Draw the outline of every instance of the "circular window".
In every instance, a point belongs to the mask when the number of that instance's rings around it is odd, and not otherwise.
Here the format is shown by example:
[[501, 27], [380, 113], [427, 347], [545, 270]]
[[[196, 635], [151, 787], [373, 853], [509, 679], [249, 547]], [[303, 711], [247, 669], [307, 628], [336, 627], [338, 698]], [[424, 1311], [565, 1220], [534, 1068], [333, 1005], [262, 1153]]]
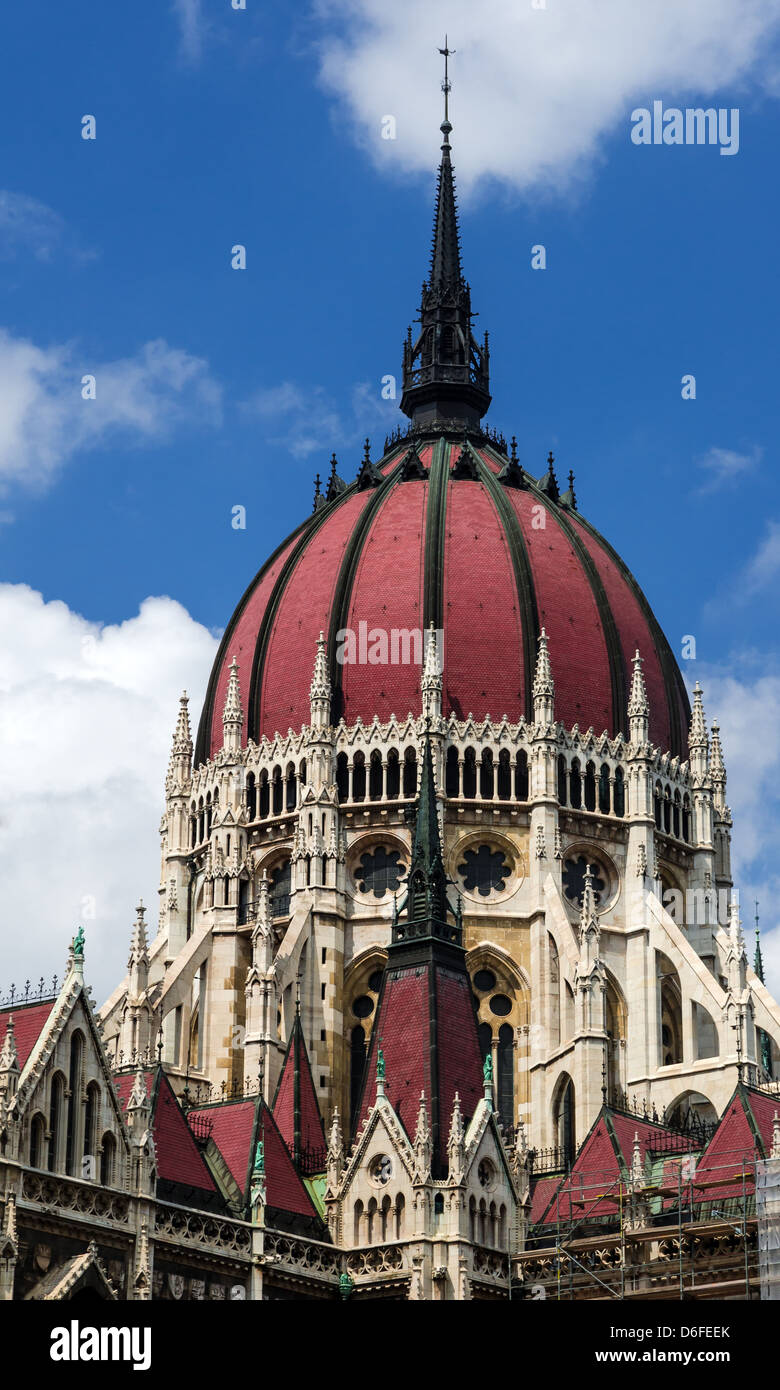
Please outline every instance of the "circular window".
[[379, 845], [371, 852], [364, 853], [361, 857], [360, 864], [355, 872], [357, 887], [361, 893], [372, 894], [377, 899], [397, 890], [406, 872], [399, 850]]
[[496, 977], [493, 972], [483, 969], [476, 972], [473, 978], [473, 983], [476, 989], [483, 992], [488, 992], [496, 987]]
[[361, 995], [353, 1002], [352, 1009], [355, 1016], [361, 1019], [368, 1017], [373, 1011], [375, 1006], [374, 1001], [367, 995]]
[[499, 1017], [505, 1017], [512, 1011], [512, 1002], [509, 997], [503, 994], [497, 994], [490, 999], [490, 1009], [493, 1014]]
[[481, 844], [475, 849], [471, 848], [466, 850], [462, 861], [457, 867], [457, 872], [461, 877], [466, 890], [475, 891], [480, 895], [486, 897], [495, 892], [502, 892], [506, 886], [506, 881], [512, 873], [512, 867], [502, 849], [493, 850], [489, 844]]
[[585, 879], [588, 863], [590, 863], [595, 904], [599, 906], [606, 894], [608, 881], [608, 875], [596, 859], [587, 859], [584, 854], [579, 854], [575, 857], [565, 858], [563, 870], [563, 889], [568, 900], [581, 907], [585, 886]]
[[368, 981], [368, 988], [373, 992], [378, 994], [381, 986], [383, 973], [380, 969], [372, 973]]
[[481, 1186], [488, 1189], [492, 1184], [494, 1176], [494, 1171], [493, 1164], [487, 1159], [482, 1159], [478, 1166], [478, 1179]]
[[385, 1185], [389, 1182], [392, 1175], [392, 1162], [388, 1155], [380, 1155], [371, 1161], [369, 1169], [369, 1175], [372, 1181], [379, 1185]]

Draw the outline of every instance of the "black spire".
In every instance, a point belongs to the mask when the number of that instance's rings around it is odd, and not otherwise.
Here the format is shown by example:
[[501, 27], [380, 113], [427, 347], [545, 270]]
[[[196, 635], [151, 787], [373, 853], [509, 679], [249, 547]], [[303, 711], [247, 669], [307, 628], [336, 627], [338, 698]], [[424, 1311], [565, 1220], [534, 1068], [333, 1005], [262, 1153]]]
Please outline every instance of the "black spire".
[[408, 881], [406, 921], [393, 921], [393, 944], [419, 937], [438, 937], [460, 946], [461, 929], [457, 919], [454, 926], [448, 919], [452, 914], [447, 897], [447, 878], [443, 861], [430, 736], [426, 730], [424, 741], [420, 785]]
[[470, 289], [462, 274], [456, 199], [449, 138], [452, 128], [448, 114], [449, 81], [448, 60], [451, 51], [444, 40], [445, 75], [442, 87], [445, 99], [444, 120], [440, 128], [444, 137], [441, 149], [429, 280], [423, 284], [420, 312], [420, 333], [415, 343], [410, 332], [404, 346], [402, 411], [422, 427], [436, 422], [475, 427], [490, 405], [488, 339], [480, 347], [473, 335]]

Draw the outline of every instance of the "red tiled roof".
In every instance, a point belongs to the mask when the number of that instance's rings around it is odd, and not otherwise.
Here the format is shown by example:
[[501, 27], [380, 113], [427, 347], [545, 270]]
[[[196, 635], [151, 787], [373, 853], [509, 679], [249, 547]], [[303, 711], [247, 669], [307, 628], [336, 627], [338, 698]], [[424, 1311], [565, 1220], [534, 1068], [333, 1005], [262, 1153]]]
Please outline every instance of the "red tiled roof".
[[376, 1042], [381, 1037], [386, 1069], [385, 1092], [410, 1137], [415, 1130], [421, 1092], [425, 1091], [430, 1117], [435, 1085], [439, 1106], [439, 1157], [444, 1158], [455, 1092], [459, 1094], [464, 1120], [472, 1116], [482, 1092], [482, 1061], [468, 975], [436, 964], [436, 1009], [438, 1077], [431, 1076], [431, 1016], [429, 1004], [429, 964], [420, 964], [387, 969], [376, 1025], [373, 1029], [360, 1116], [362, 1124], [376, 1100]]
[[202, 1119], [209, 1127], [211, 1136], [223, 1157], [242, 1194], [246, 1195], [253, 1132], [255, 1125], [257, 1103], [254, 1098], [240, 1101], [227, 1101], [221, 1104], [188, 1112], [188, 1118]]
[[[761, 1129], [766, 1123], [769, 1098], [746, 1092], [738, 1088], [728, 1105], [706, 1149], [698, 1161], [692, 1187], [693, 1197], [696, 1202], [722, 1201], [732, 1197], [741, 1197], [743, 1174], [746, 1191], [752, 1193], [754, 1185], [754, 1159], [764, 1157], [760, 1142], [757, 1148], [755, 1134], [751, 1121], [750, 1109], [761, 1116]], [[771, 1103], [772, 1115], [777, 1105], [773, 1099]], [[771, 1122], [768, 1141], [771, 1148]]]
[[531, 1195], [530, 1224], [535, 1224], [541, 1220], [554, 1197], [555, 1192], [564, 1179], [559, 1175], [541, 1177], [532, 1181]]
[[295, 1133], [295, 1073], [297, 1064], [299, 1081], [300, 1141], [303, 1148], [322, 1149], [327, 1147], [325, 1135], [304, 1038], [300, 1020], [296, 1017], [274, 1100], [273, 1109], [274, 1118], [289, 1150], [293, 1152]]
[[[152, 1130], [155, 1147], [158, 1177], [162, 1180], [214, 1193], [218, 1190], [193, 1136], [184, 1114], [166, 1076], [161, 1069], [143, 1071], [147, 1092], [152, 1098]], [[114, 1079], [122, 1107], [125, 1112], [135, 1078], [135, 1073], [125, 1072]]]
[[13, 1027], [20, 1070], [24, 1067], [52, 1011], [55, 1001], [51, 1000], [46, 1002], [10, 1007], [0, 1010], [0, 1049], [5, 1041], [9, 1017], [13, 1015]]
[[570, 1178], [562, 1180], [559, 1196], [543, 1217], [546, 1223], [558, 1220], [587, 1220], [613, 1214], [619, 1209], [621, 1197], [617, 1184], [622, 1172], [624, 1176], [631, 1167], [635, 1135], [639, 1141], [640, 1154], [643, 1160], [653, 1140], [675, 1134], [666, 1128], [647, 1120], [613, 1111], [604, 1111], [599, 1117], [583, 1144], [572, 1166]]
[[317, 1214], [304, 1184], [295, 1167], [270, 1110], [259, 1097], [238, 1101], [229, 1101], [189, 1112], [191, 1116], [209, 1125], [212, 1139], [221, 1153], [244, 1198], [248, 1201], [255, 1147], [258, 1139], [263, 1137], [266, 1180], [266, 1201], [268, 1206], [289, 1213], [311, 1217]]

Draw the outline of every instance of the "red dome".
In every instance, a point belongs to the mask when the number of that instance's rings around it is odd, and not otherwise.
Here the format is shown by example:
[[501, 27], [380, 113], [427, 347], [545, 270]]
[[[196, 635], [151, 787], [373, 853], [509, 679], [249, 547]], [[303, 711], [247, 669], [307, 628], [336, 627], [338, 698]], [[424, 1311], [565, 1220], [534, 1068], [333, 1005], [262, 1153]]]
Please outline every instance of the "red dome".
[[556, 501], [556, 488], [524, 474], [484, 437], [473, 447], [441, 438], [419, 444], [419, 457], [408, 440], [394, 443], [379, 466], [325, 503], [278, 548], [250, 585], [227, 626], [211, 676], [198, 736], [197, 761], [213, 756], [222, 744], [222, 714], [231, 659], [236, 655], [245, 712], [244, 741], [296, 730], [310, 721], [309, 692], [319, 631], [326, 633], [331, 667], [333, 722], [398, 718], [421, 712], [420, 665], [336, 662], [337, 633], [345, 629], [426, 630], [430, 623], [444, 631], [443, 714], [518, 718], [531, 716], [531, 690], [539, 630], [546, 628], [554, 678], [556, 717], [567, 726], [626, 734], [631, 661], [636, 648], [643, 657], [652, 740], [664, 750], [686, 756], [689, 705], [678, 666], [641, 590], [620, 558], [575, 508], [570, 494]]

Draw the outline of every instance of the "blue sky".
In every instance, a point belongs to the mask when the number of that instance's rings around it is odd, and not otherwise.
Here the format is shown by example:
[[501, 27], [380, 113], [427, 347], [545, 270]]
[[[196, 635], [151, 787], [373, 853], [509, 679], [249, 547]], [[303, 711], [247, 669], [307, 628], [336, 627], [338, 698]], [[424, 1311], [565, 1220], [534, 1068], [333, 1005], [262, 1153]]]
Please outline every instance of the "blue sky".
[[[780, 316], [777, 264], [778, 18], [768, 0], [682, 0], [652, 8], [643, 39], [626, 28], [616, 0], [550, 1], [547, 14], [494, 0], [479, 23], [463, 3], [397, 4], [391, 17], [369, 0], [291, 6], [251, 1], [237, 13], [227, 0], [161, 0], [129, 6], [43, 3], [5, 8], [0, 52], [0, 532], [7, 737], [24, 749], [25, 776], [33, 784], [57, 763], [54, 795], [84, 834], [66, 853], [83, 866], [47, 899], [35, 946], [60, 952], [95, 879], [99, 982], [107, 988], [122, 964], [135, 895], [155, 896], [155, 829], [179, 678], [199, 702], [216, 635], [263, 558], [312, 506], [312, 479], [335, 447], [344, 477], [353, 477], [366, 433], [377, 453], [398, 415], [378, 398], [382, 375], [399, 372], [401, 343], [426, 269], [438, 151], [440, 35], [448, 24], [453, 48], [452, 145], [461, 198], [464, 259], [480, 327], [491, 330], [493, 425], [517, 437], [523, 465], [540, 474], [552, 446], [562, 475], [574, 468], [580, 509], [607, 535], [636, 573], [679, 656], [683, 634], [696, 636], [697, 660], [684, 665], [723, 727], [744, 904], [758, 891], [767, 928], [778, 921], [775, 857], [780, 706], [777, 326]], [[715, 147], [637, 147], [630, 142], [631, 110], [657, 100], [740, 109], [740, 152], [724, 158]], [[93, 697], [102, 689], [93, 777], [71, 777], [85, 649]], [[23, 914], [38, 811], [34, 789], [26, 812], [11, 818], [11, 913]], [[127, 840], [110, 873], [112, 797], [128, 793], [122, 778], [136, 779]], [[23, 942], [10, 949], [15, 975], [33, 969]], [[397, 140], [381, 141], [378, 124], [387, 112], [397, 117]], [[111, 779], [112, 740], [126, 740], [126, 760]], [[97, 401], [80, 401], [81, 377], [96, 374]], [[230, 269], [233, 244], [247, 245], [247, 270]], [[546, 246], [547, 270], [531, 270], [531, 246]], [[683, 374], [696, 374], [696, 401], [681, 400]], [[81, 140], [81, 117], [95, 115], [97, 139]], [[230, 527], [234, 504], [247, 507], [246, 531]], [[18, 710], [39, 721], [17, 737]], [[3, 801], [16, 799], [9, 759]], [[166, 664], [165, 622], [176, 657]]]

